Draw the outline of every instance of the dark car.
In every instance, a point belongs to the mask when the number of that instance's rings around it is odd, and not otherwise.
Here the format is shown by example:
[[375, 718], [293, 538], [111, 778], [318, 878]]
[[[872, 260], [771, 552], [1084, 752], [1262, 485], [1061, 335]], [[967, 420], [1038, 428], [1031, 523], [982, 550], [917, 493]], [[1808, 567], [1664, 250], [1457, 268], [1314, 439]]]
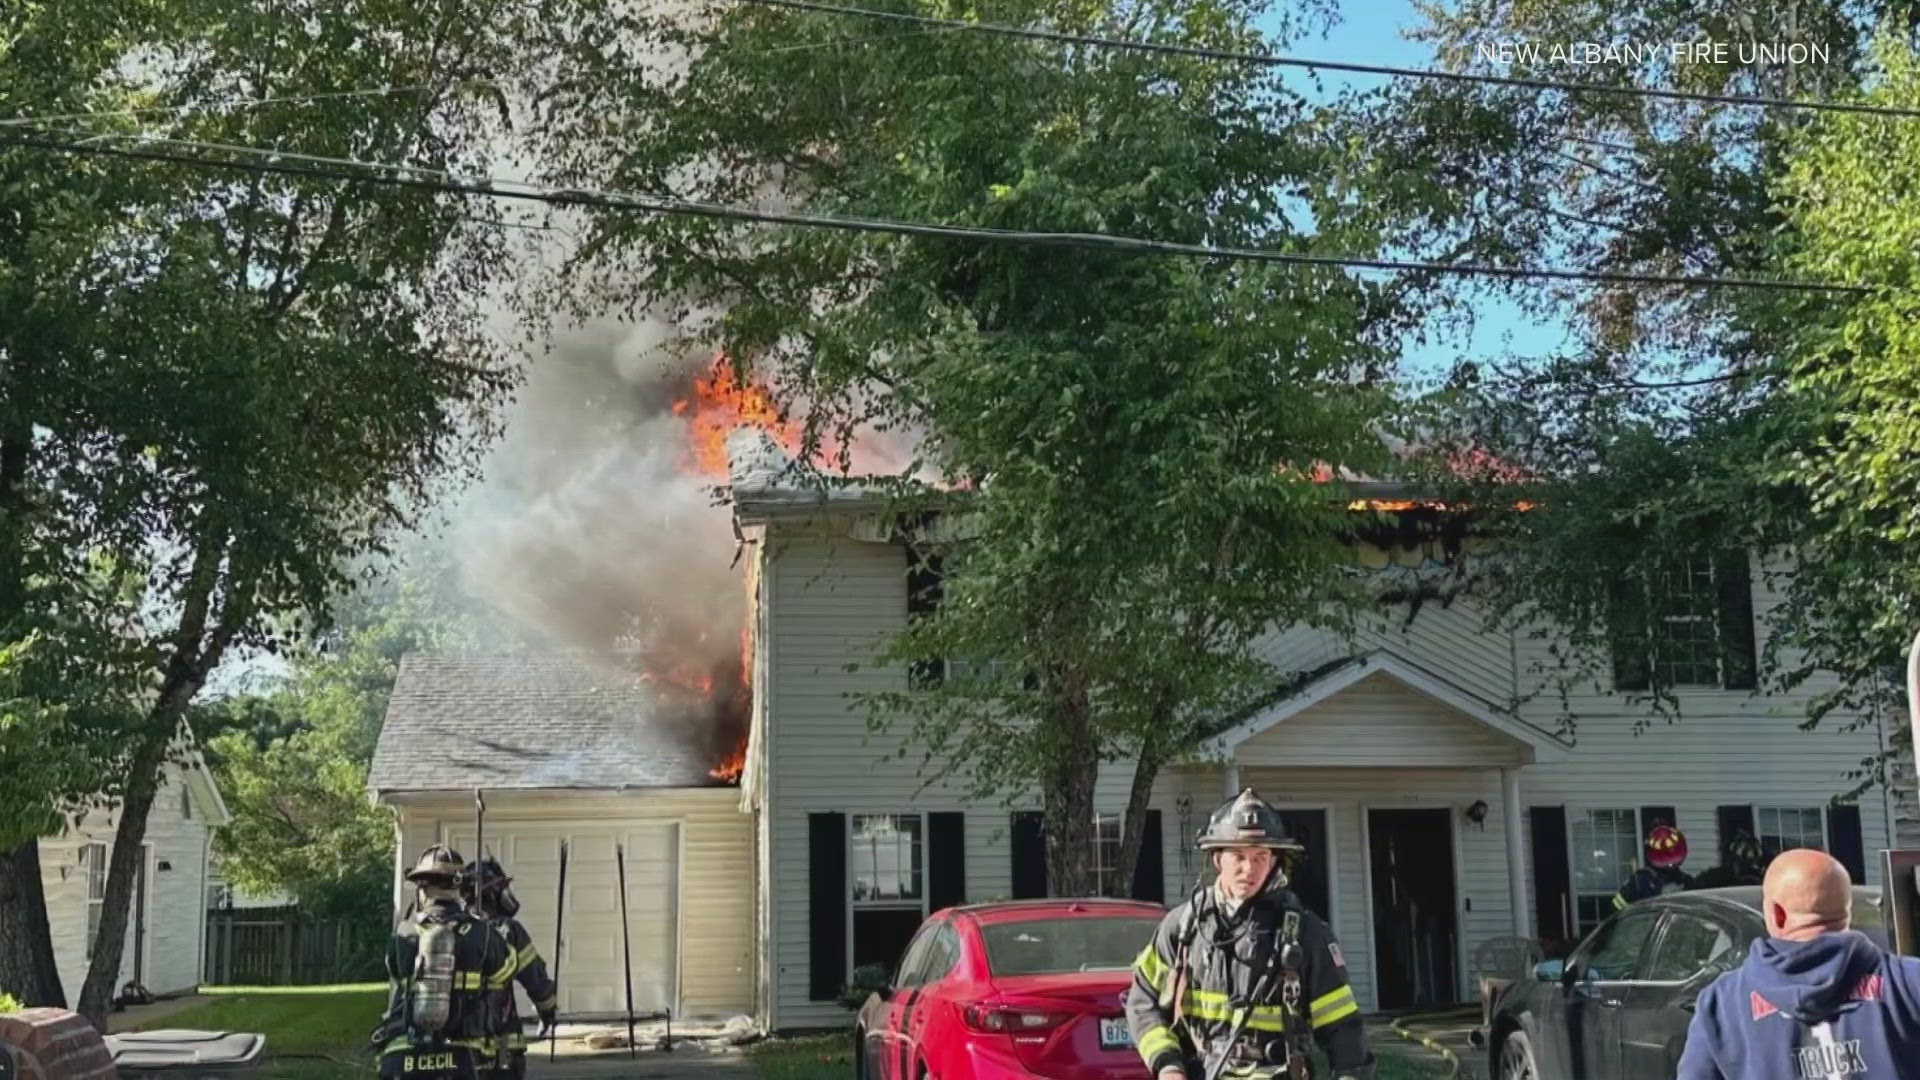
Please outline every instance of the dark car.
[[[1634, 904], [1601, 923], [1565, 961], [1548, 960], [1504, 990], [1491, 1010], [1486, 1035], [1490, 1075], [1496, 1080], [1603, 1080], [1675, 1076], [1695, 1000], [1716, 977], [1743, 964], [1752, 941], [1765, 935], [1759, 886], [1746, 886], [1669, 893]], [[1878, 888], [1854, 887], [1853, 925], [1884, 947], [1886, 942]]]

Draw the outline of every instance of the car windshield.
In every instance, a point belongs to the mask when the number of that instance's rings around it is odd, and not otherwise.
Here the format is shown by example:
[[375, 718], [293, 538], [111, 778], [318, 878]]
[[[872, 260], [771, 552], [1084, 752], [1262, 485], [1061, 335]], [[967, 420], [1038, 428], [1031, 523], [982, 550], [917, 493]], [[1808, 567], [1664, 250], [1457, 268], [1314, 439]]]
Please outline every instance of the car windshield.
[[992, 974], [1013, 976], [1127, 969], [1156, 932], [1159, 920], [1152, 918], [1118, 917], [1091, 917], [1082, 916], [987, 924], [981, 932]]

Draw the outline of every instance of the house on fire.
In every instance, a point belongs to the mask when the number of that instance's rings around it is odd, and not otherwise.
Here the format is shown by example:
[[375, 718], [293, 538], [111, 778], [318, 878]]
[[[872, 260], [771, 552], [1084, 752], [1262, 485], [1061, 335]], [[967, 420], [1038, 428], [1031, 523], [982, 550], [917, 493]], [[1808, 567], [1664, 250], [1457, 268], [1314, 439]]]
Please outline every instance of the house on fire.
[[[1583, 933], [1611, 910], [1610, 896], [1637, 864], [1645, 831], [1665, 820], [1687, 833], [1694, 872], [1718, 864], [1721, 846], [1741, 831], [1768, 845], [1825, 847], [1866, 881], [1869, 853], [1887, 845], [1895, 809], [1880, 790], [1851, 806], [1830, 801], [1855, 783], [1848, 773], [1880, 750], [1881, 729], [1872, 717], [1833, 716], [1813, 732], [1800, 730], [1804, 697], [1766, 697], [1724, 676], [1726, 652], [1752, 654], [1757, 621], [1777, 601], [1757, 561], [1741, 557], [1693, 578], [1691, 629], [1660, 662], [1672, 665], [1685, 720], [1634, 734], [1642, 713], [1618, 692], [1591, 689], [1571, 701], [1578, 741], [1556, 737], [1557, 695], [1529, 695], [1551, 642], [1486, 631], [1468, 599], [1383, 621], [1357, 643], [1317, 632], [1277, 627], [1262, 649], [1279, 672], [1299, 676], [1298, 690], [1246, 719], [1156, 782], [1142, 863], [1127, 892], [1177, 903], [1206, 871], [1191, 840], [1218, 803], [1246, 784], [1278, 804], [1311, 853], [1295, 889], [1338, 933], [1363, 1007], [1381, 1009], [1467, 998], [1475, 947], [1504, 936], [1562, 939]], [[1047, 879], [1035, 797], [1026, 813], [975, 804], [916, 775], [917, 755], [892, 756], [895, 745], [873, 736], [848, 694], [902, 688], [907, 674], [855, 663], [909, 619], [910, 552], [883, 518], [884, 501], [861, 488], [799, 484], [770, 440], [739, 432], [731, 442], [733, 508], [742, 530], [759, 541], [753, 737], [742, 798], [758, 819], [759, 1014], [777, 1030], [844, 1023], [835, 996], [856, 965], [894, 959], [927, 912], [966, 900], [1043, 895]], [[1102, 774], [1096, 793], [1100, 870], [1113, 866], [1132, 765], [1119, 762]], [[1384, 575], [1418, 570], [1423, 552], [1358, 545], [1356, 560]]]
[[[774, 1030], [838, 1026], [848, 1018], [836, 999], [857, 965], [894, 961], [928, 912], [967, 901], [1044, 895], [1047, 877], [1038, 798], [1010, 813], [925, 782], [893, 736], [873, 736], [851, 694], [902, 688], [907, 672], [868, 664], [877, 643], [909, 620], [909, 574], [924, 574], [875, 491], [798, 483], [784, 454], [757, 432], [737, 432], [730, 443], [733, 515], [751, 547], [744, 580], [753, 592], [750, 733], [738, 785], [713, 778], [714, 754], [664, 737], [655, 690], [555, 659], [406, 660], [396, 686], [370, 782], [400, 817], [395, 873], [435, 838], [473, 852], [474, 787], [487, 790], [486, 846], [506, 859], [541, 951], [552, 951], [560, 840], [569, 840], [562, 1011], [576, 1017], [621, 1011], [617, 846], [625, 854], [635, 1008], [689, 1018], [747, 1013]], [[1590, 688], [1568, 703], [1579, 720], [1576, 741], [1557, 736], [1558, 696], [1531, 694], [1552, 642], [1486, 631], [1469, 598], [1388, 617], [1357, 641], [1282, 626], [1261, 647], [1294, 691], [1241, 721], [1157, 779], [1139, 872], [1102, 890], [1177, 903], [1207, 871], [1191, 840], [1218, 803], [1246, 784], [1278, 804], [1311, 853], [1294, 886], [1338, 933], [1363, 1007], [1384, 1009], [1466, 997], [1475, 949], [1492, 938], [1569, 939], [1594, 926], [1639, 858], [1644, 832], [1663, 820], [1686, 831], [1694, 872], [1715, 865], [1727, 841], [1743, 832], [1768, 845], [1825, 847], [1866, 881], [1869, 853], [1887, 845], [1896, 811], [1881, 790], [1850, 806], [1831, 802], [1882, 743], [1874, 717], [1835, 716], [1810, 733], [1798, 727], [1812, 683], [1790, 698], [1757, 696], [1726, 657], [1752, 654], [1757, 621], [1777, 601], [1758, 560], [1743, 558], [1702, 570], [1688, 596], [1694, 610], [1668, 655], [1685, 720], [1634, 734], [1645, 715], [1615, 688]], [[1099, 872], [1112, 874], [1132, 765], [1118, 762], [1101, 774], [1096, 794]], [[1357, 544], [1356, 563], [1383, 576], [1420, 572], [1425, 551]]]

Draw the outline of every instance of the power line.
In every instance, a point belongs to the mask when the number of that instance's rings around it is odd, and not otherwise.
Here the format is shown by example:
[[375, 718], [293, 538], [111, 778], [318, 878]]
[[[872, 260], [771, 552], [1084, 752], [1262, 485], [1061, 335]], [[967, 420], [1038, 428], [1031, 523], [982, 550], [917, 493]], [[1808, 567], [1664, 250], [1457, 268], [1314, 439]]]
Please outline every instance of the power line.
[[[461, 180], [444, 171], [400, 165], [387, 165], [261, 149], [151, 138], [142, 141], [243, 153], [270, 160], [250, 161], [0, 134], [0, 144], [64, 153], [106, 156], [262, 174], [310, 177], [471, 196], [509, 199], [555, 205], [681, 215], [848, 231], [1022, 245], [1062, 247], [1300, 266], [1393, 272], [1694, 287], [1726, 287], [1801, 292], [1864, 294], [1874, 291], [1865, 286], [1821, 282], [1709, 276], [1686, 276], [1543, 268], [1513, 268], [1485, 265], [1322, 255], [1181, 243], [1108, 234], [1033, 231], [947, 225], [863, 217], [829, 216], [691, 201], [674, 197], [571, 188], [512, 179]], [[278, 158], [320, 163], [316, 165], [278, 163]]]
[[[390, 96], [400, 94], [428, 92], [439, 88], [431, 85], [370, 88], [296, 95], [248, 98], [167, 106], [154, 106], [37, 116], [16, 116], [0, 119], [0, 127], [36, 126], [49, 123], [184, 112], [199, 109], [218, 110], [253, 107], [272, 104], [303, 103], [341, 98]], [[463, 80], [453, 85], [499, 87], [496, 83], [486, 80]]]
[[1480, 83], [1523, 88], [1771, 108], [1870, 114], [1913, 118], [1920, 117], [1920, 109], [1801, 99], [1786, 99], [1560, 81], [1357, 63], [1106, 37], [878, 10], [809, 0], [737, 0], [743, 3], [822, 13], [846, 15], [1002, 35], [1033, 40], [1217, 60], [1467, 83]]

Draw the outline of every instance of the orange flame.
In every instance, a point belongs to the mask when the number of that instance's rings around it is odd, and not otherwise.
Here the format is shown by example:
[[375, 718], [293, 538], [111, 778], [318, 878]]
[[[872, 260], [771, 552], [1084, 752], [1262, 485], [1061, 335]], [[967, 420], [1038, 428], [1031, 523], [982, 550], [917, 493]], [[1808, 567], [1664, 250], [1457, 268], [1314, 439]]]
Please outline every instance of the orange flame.
[[672, 403], [672, 413], [689, 420], [689, 434], [685, 464], [689, 470], [708, 477], [724, 477], [728, 470], [726, 442], [733, 429], [752, 426], [767, 432], [788, 452], [797, 452], [802, 440], [801, 426], [788, 420], [763, 386], [741, 383], [725, 354], [716, 355], [705, 377], [695, 377], [692, 395]]

